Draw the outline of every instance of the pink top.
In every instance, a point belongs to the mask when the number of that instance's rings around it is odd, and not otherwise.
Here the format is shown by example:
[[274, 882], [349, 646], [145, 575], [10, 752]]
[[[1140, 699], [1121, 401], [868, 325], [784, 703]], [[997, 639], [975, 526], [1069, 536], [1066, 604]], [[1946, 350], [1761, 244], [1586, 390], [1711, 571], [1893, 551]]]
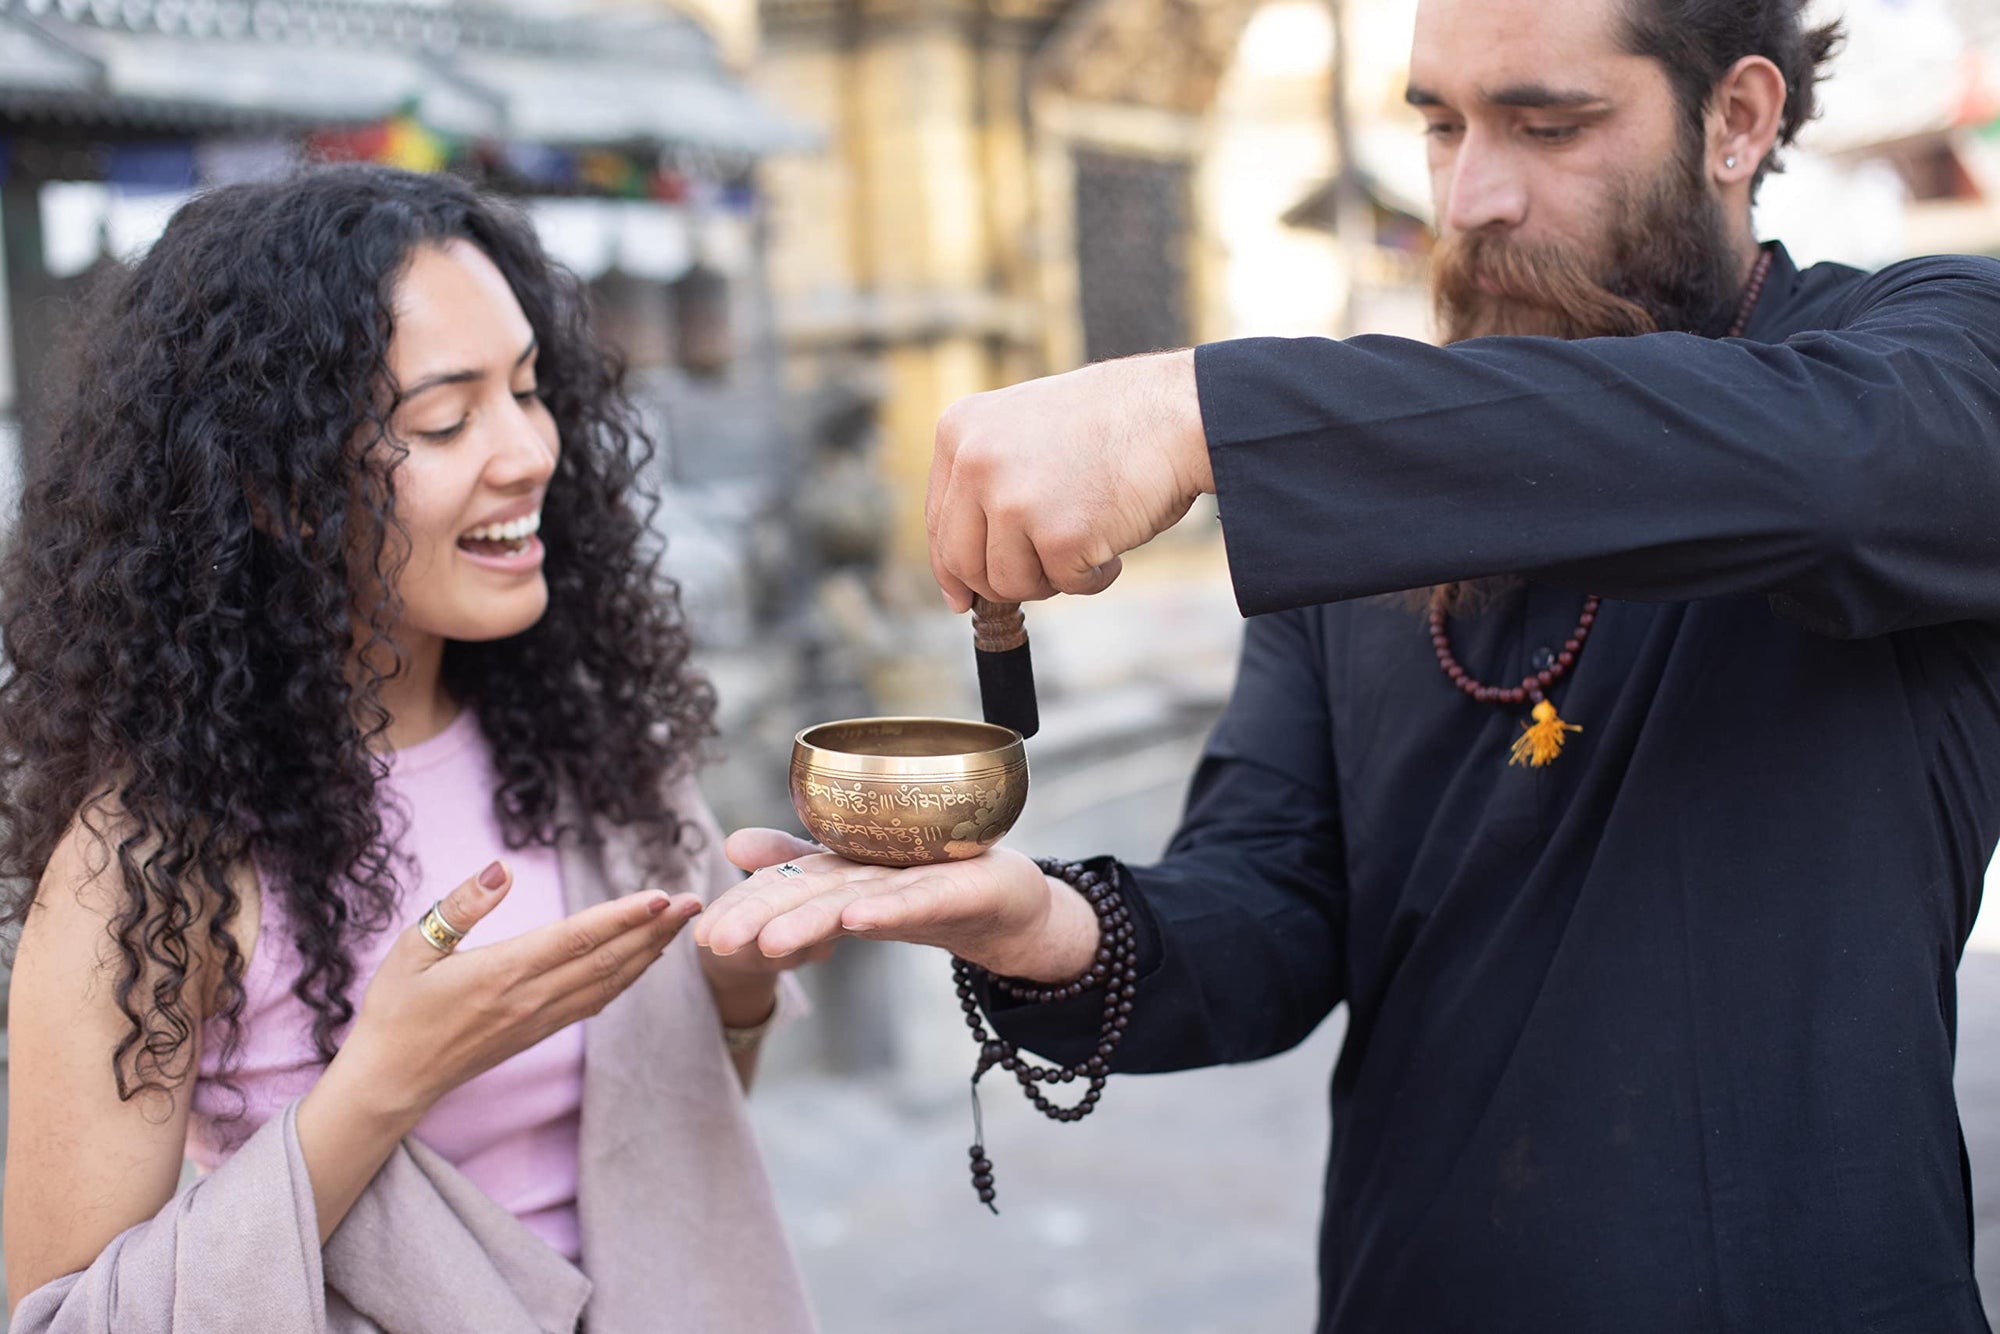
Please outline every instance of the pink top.
[[[576, 1023], [445, 1095], [419, 1124], [414, 1134], [573, 1263], [581, 1260], [576, 1201], [584, 1045], [583, 1026]], [[385, 794], [410, 817], [399, 850], [414, 862], [414, 883], [406, 883], [394, 920], [397, 931], [413, 922], [450, 888], [502, 856], [513, 870], [513, 888], [472, 933], [465, 948], [497, 942], [565, 917], [567, 908], [558, 855], [542, 846], [508, 851], [492, 803], [498, 780], [474, 711], [467, 707], [442, 733], [393, 755]], [[218, 1081], [220, 1029], [208, 1028], [192, 1102], [186, 1153], [200, 1171], [211, 1171], [259, 1127], [312, 1086], [320, 1073], [311, 1039], [312, 1012], [289, 991], [299, 967], [280, 902], [265, 893], [258, 935], [246, 973], [242, 1033], [233, 1077], [240, 1099]], [[391, 930], [355, 943], [355, 980], [348, 995], [357, 1003], [397, 933]]]

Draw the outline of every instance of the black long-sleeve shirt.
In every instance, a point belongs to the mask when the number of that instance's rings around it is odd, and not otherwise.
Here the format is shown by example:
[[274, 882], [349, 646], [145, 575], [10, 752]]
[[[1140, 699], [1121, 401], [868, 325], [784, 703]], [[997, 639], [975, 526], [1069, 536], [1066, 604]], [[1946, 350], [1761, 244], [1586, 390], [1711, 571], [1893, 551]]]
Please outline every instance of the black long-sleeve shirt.
[[[1872, 275], [1828, 265], [1801, 274], [1781, 251], [1745, 339], [1487, 340], [1441, 349], [1396, 339], [1238, 341], [1200, 348], [1196, 370], [1233, 580], [1248, 623], [1237, 688], [1194, 779], [1183, 824], [1160, 864], [1123, 872], [1140, 926], [1143, 977], [1118, 1070], [1157, 1071], [1256, 1059], [1292, 1046], [1344, 1001], [1350, 1028], [1335, 1078], [1321, 1256], [1323, 1334], [1986, 1331], [1972, 1268], [1969, 1184], [1954, 1103], [1955, 970], [2000, 828], [2000, 264], [1956, 257], [1912, 262]], [[1587, 590], [1606, 596], [1585, 650], [1551, 697], [1580, 731], [1546, 769], [1506, 763], [1527, 711], [1469, 701], [1439, 671], [1422, 616], [1384, 592], [1497, 573], [1525, 574], [1522, 589], [1450, 624], [1456, 656], [1481, 681], [1511, 686], [1569, 635]], [[1098, 1001], [996, 1009], [1001, 1032], [1047, 1055], [1075, 1060], [1095, 1037]]]

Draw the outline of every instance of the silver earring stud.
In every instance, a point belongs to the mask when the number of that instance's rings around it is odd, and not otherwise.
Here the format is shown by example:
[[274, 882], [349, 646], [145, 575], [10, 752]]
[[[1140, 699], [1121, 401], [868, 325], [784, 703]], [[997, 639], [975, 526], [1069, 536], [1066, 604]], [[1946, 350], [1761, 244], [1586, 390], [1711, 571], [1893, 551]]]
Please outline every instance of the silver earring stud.
[[1725, 157], [1724, 162], [1725, 168], [1732, 170], [1737, 166], [1737, 159], [1733, 154]]

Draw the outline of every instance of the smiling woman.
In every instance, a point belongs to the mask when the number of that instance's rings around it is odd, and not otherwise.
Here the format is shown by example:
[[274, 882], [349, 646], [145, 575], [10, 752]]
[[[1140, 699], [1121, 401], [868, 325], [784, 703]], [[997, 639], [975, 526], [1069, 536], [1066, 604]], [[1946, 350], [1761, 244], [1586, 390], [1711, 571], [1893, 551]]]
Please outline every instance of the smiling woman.
[[405, 631], [396, 645], [403, 653], [424, 652], [445, 641], [488, 643], [525, 631], [541, 619], [549, 602], [540, 529], [545, 494], [561, 458], [558, 428], [537, 380], [540, 344], [503, 275], [490, 258], [470, 241], [456, 239], [418, 250], [408, 262], [393, 305], [398, 335], [387, 350], [390, 382], [401, 386], [390, 427], [409, 447], [396, 472], [397, 511], [408, 545], [399, 586]]
[[[590, 1327], [594, 1334], [716, 1327], [787, 1334], [811, 1325], [742, 1108], [757, 1037], [774, 1012], [782, 965], [702, 954], [679, 930], [734, 875], [690, 773], [712, 720], [673, 586], [658, 575], [634, 493], [649, 451], [572, 277], [547, 259], [523, 218], [456, 182], [372, 168], [339, 168], [198, 197], [93, 312], [58, 434], [26, 493], [0, 610], [11, 674], [0, 689], [0, 903], [22, 929], [12, 990], [5, 1254], [16, 1331], [442, 1328], [435, 1292], [449, 1275], [452, 1328]], [[176, 1196], [183, 1153], [203, 1175]], [[647, 1133], [671, 1101], [676, 1133]]]

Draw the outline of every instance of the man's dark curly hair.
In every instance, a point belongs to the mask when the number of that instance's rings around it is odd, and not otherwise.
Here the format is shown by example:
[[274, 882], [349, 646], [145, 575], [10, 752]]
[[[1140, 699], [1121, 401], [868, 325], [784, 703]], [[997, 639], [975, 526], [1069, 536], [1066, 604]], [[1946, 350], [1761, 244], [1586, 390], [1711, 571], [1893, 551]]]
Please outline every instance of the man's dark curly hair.
[[1819, 114], [1817, 87], [1845, 39], [1839, 22], [1809, 27], [1806, 12], [1811, 0], [1624, 0], [1624, 44], [1630, 52], [1660, 61], [1673, 87], [1685, 132], [1701, 143], [1705, 116], [1719, 81], [1743, 57], [1757, 55], [1770, 59], [1786, 79], [1787, 98], [1775, 148], [1761, 165], [1756, 180], [1759, 185], [1767, 173], [1783, 170], [1778, 149], [1791, 146], [1804, 127]]
[[398, 896], [396, 834], [377, 801], [387, 762], [370, 747], [387, 723], [380, 688], [395, 669], [396, 577], [407, 543], [394, 515], [394, 471], [406, 452], [387, 427], [399, 393], [386, 366], [395, 285], [418, 247], [467, 240], [505, 275], [539, 342], [538, 382], [563, 444], [541, 515], [549, 609], [535, 627], [501, 642], [448, 644], [443, 682], [480, 720], [501, 779], [494, 800], [509, 845], [550, 844], [602, 822], [639, 827], [662, 866], [688, 829], [666, 802], [667, 784], [713, 732], [713, 693], [688, 667], [689, 633], [635, 497], [653, 452], [620, 388], [620, 366], [593, 332], [579, 281], [548, 258], [520, 213], [449, 178], [350, 165], [316, 169], [282, 182], [217, 188], [183, 206], [144, 259], [109, 281], [86, 316], [52, 433], [35, 452], [18, 526], [0, 572], [0, 630], [10, 671], [0, 689], [0, 922], [19, 924], [53, 852], [80, 814], [104, 839], [102, 868], [122, 878], [124, 899], [112, 925], [123, 966], [115, 995], [131, 1027], [112, 1055], [122, 1098], [182, 1081], [197, 1013], [191, 969], [201, 947], [219, 963], [209, 1004], [226, 1025], [225, 1064], [240, 1038], [243, 956], [229, 932], [240, 906], [230, 871], [252, 865], [283, 904], [303, 966], [291, 989], [315, 1014], [314, 1038], [323, 1061], [354, 1014], [352, 940], [388, 925]]

